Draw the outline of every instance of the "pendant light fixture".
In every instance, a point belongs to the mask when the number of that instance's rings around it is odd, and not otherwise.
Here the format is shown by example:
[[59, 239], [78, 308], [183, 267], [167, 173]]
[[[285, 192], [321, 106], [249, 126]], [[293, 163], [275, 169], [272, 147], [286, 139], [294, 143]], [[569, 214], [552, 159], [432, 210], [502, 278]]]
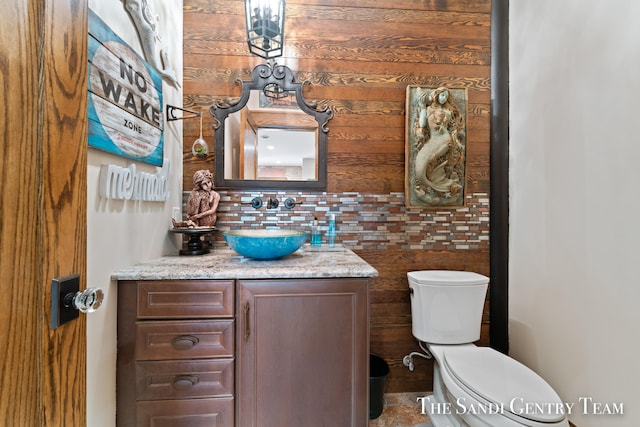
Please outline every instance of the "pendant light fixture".
[[272, 59], [283, 55], [284, 37], [285, 7], [285, 0], [245, 0], [246, 31], [248, 47], [251, 53], [265, 59]]

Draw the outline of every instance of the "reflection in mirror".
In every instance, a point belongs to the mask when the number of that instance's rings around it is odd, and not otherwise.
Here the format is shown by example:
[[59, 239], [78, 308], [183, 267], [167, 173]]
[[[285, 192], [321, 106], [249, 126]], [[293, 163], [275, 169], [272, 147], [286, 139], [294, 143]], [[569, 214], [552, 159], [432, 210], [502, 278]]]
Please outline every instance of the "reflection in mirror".
[[287, 180], [299, 181], [304, 180], [317, 181], [316, 148], [315, 131], [276, 129], [264, 128], [257, 131], [256, 179]]
[[241, 110], [228, 116], [225, 137], [225, 179], [293, 181], [318, 181], [318, 165], [317, 122], [297, 107], [294, 93], [279, 99], [268, 98], [261, 91], [252, 90], [246, 106]]
[[240, 98], [229, 98], [217, 102], [209, 109], [214, 119], [215, 141], [215, 180], [217, 189], [326, 189], [326, 154], [328, 122], [333, 116], [333, 111], [326, 105], [318, 109], [317, 102], [307, 102], [302, 95], [302, 89], [309, 82], [299, 83], [294, 81], [290, 68], [270, 63], [258, 65], [252, 70], [252, 81], [235, 81], [243, 86]]

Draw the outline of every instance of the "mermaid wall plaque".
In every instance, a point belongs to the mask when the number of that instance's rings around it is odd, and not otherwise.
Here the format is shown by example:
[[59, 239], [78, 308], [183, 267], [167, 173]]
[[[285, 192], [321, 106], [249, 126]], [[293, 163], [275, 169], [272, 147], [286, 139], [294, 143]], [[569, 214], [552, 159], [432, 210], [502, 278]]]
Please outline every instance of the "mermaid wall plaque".
[[465, 181], [466, 141], [467, 89], [451, 89], [444, 87], [432, 88], [412, 85], [407, 87], [406, 101], [405, 160], [405, 195], [407, 207], [460, 207], [464, 205]]

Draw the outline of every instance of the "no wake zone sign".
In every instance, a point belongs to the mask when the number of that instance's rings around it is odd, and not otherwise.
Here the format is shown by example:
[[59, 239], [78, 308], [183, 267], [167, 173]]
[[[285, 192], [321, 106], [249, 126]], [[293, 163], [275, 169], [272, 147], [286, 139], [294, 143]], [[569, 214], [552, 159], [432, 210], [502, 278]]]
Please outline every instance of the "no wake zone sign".
[[89, 146], [124, 157], [162, 167], [163, 157], [162, 80], [158, 73], [150, 66], [101, 20], [91, 9], [89, 15], [88, 53], [89, 61], [89, 102], [88, 106], [89, 128], [88, 142]]

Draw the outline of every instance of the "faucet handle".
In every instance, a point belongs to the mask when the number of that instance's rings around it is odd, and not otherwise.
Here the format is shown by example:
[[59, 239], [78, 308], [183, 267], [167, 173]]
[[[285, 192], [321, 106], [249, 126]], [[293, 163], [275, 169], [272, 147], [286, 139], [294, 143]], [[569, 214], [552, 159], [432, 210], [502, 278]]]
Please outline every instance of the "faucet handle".
[[263, 203], [261, 198], [259, 197], [255, 197], [249, 202], [243, 202], [240, 204], [247, 204], [251, 205], [251, 207], [255, 209], [259, 209], [262, 207]]
[[292, 209], [294, 208], [296, 204], [300, 204], [304, 203], [302, 201], [298, 202], [295, 201], [295, 199], [288, 197], [284, 202], [284, 207], [287, 209]]

